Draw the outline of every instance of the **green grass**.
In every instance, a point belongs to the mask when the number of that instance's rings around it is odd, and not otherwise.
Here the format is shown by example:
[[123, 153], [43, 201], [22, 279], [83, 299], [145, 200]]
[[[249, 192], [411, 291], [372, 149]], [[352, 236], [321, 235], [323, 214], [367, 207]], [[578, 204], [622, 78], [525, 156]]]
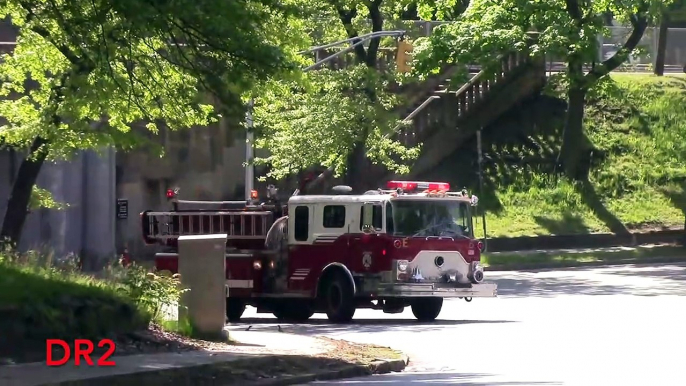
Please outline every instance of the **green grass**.
[[11, 261], [5, 256], [0, 256], [0, 314], [4, 314], [0, 319], [0, 324], [6, 332], [11, 330], [15, 337], [25, 340], [38, 340], [50, 338], [72, 339], [79, 338], [96, 338], [134, 331], [146, 327], [150, 319], [149, 315], [121, 290], [122, 286], [115, 282], [95, 278], [64, 267], [51, 267], [31, 261]]
[[686, 248], [679, 246], [668, 246], [642, 247], [628, 249], [624, 248], [596, 250], [589, 250], [578, 252], [563, 252], [559, 251], [534, 253], [507, 253], [483, 254], [482, 261], [485, 266], [497, 269], [519, 269], [551, 267], [569, 267], [593, 264], [608, 264], [654, 262], [660, 260], [677, 261], [686, 260]]
[[[686, 179], [686, 78], [682, 76], [664, 76], [617, 74], [608, 79], [589, 96], [585, 117], [585, 133], [595, 149], [590, 177], [596, 195], [580, 194], [573, 184], [552, 169], [558, 150], [563, 116], [550, 116], [549, 108], [525, 106], [536, 117], [528, 118], [511, 114], [508, 121], [484, 134], [484, 149], [495, 161], [485, 171], [491, 184], [480, 202], [488, 209], [487, 220], [489, 237], [609, 232], [612, 216], [629, 230], [683, 227], [685, 206], [684, 183]], [[456, 176], [463, 181], [476, 188], [473, 177]], [[524, 145], [522, 135], [539, 148]], [[476, 156], [467, 150], [467, 155], [459, 163]], [[475, 229], [481, 237], [481, 219]], [[593, 212], [592, 207], [602, 209], [603, 213]]]

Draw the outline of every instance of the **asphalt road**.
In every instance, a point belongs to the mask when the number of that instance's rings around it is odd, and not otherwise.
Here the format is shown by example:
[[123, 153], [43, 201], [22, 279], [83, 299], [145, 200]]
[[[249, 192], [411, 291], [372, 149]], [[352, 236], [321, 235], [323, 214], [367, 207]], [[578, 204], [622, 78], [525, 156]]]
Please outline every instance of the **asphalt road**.
[[[380, 386], [393, 385], [487, 385], [495, 386], [538, 385], [626, 386], [631, 385], [686, 385], [686, 265], [638, 266], [574, 269], [551, 271], [489, 273], [489, 278], [499, 283], [499, 298], [476, 300], [469, 303], [459, 300], [446, 301], [438, 321], [428, 324], [421, 324], [415, 321], [409, 309], [402, 314], [391, 315], [371, 310], [358, 310], [353, 324], [333, 325], [327, 323], [324, 315], [316, 314], [308, 325], [282, 325], [285, 331], [311, 335], [321, 335], [358, 342], [386, 345], [406, 352], [411, 358], [410, 366], [402, 373], [318, 383], [322, 385]], [[238, 328], [253, 324], [253, 329], [275, 329], [274, 319], [247, 309], [243, 323], [231, 327]]]

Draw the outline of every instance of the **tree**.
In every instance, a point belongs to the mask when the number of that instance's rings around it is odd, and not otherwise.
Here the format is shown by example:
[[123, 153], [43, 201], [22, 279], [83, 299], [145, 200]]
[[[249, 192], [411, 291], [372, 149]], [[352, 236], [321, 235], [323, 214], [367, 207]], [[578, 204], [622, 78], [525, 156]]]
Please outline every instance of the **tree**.
[[[392, 138], [399, 127], [399, 114], [395, 109], [403, 104], [402, 98], [392, 92], [391, 85], [412, 80], [399, 77], [393, 67], [378, 71], [377, 66], [383, 49], [395, 49], [396, 41], [389, 38], [372, 38], [367, 45], [356, 46], [353, 53], [356, 64], [341, 71], [322, 70], [305, 73], [298, 79], [265, 83], [257, 92], [255, 119], [260, 128], [256, 145], [269, 151], [270, 156], [255, 161], [269, 166], [267, 177], [281, 178], [312, 166], [324, 165], [337, 176], [345, 175], [344, 182], [357, 190], [365, 188], [364, 178], [367, 162], [379, 163], [398, 174], [408, 172], [408, 163], [419, 155], [419, 147], [407, 148]], [[343, 39], [358, 37], [366, 33], [408, 27], [413, 23], [402, 23], [406, 19], [415, 19], [419, 14], [434, 19], [451, 18], [465, 8], [467, 0], [322, 0], [302, 2], [302, 6], [310, 10], [307, 19], [311, 28], [308, 35], [311, 39], [308, 46], [322, 45]]]
[[[523, 50], [529, 45], [531, 55], [549, 54], [566, 62], [567, 70], [565, 76], [568, 107], [565, 121], [560, 158], [566, 174], [574, 180], [586, 180], [589, 168], [581, 162], [590, 150], [590, 144], [586, 143], [583, 131], [583, 120], [586, 95], [594, 85], [627, 60], [628, 56], [636, 49], [648, 25], [658, 15], [664, 2], [656, 0], [629, 0], [620, 2], [607, 0], [553, 0], [531, 1], [509, 0], [473, 0], [459, 21], [435, 29], [433, 35], [415, 49], [418, 72], [425, 74], [435, 71], [443, 63], [477, 63], [489, 68], [499, 65], [498, 55], [514, 50]], [[603, 60], [598, 59], [598, 35], [609, 33], [604, 17], [607, 12], [613, 14], [615, 18], [631, 26], [631, 31], [620, 49], [610, 58]], [[532, 31], [536, 32], [532, 41]]]
[[667, 39], [669, 24], [669, 15], [667, 11], [663, 10], [661, 15], [661, 19], [659, 25], [658, 44], [654, 70], [654, 74], [660, 76], [664, 75], [665, 58], [666, 52]]
[[[295, 53], [282, 50], [284, 33], [273, 33], [281, 24], [274, 22], [292, 17], [292, 8], [267, 0], [181, 0], [172, 2], [144, 0], [7, 0], [0, 5], [0, 19], [10, 18], [18, 30], [17, 45], [11, 53], [3, 55], [0, 67], [1, 87], [0, 115], [7, 121], [0, 129], [0, 145], [27, 150], [12, 188], [0, 234], [0, 238], [16, 245], [20, 238], [33, 188], [45, 160], [64, 159], [83, 149], [99, 149], [106, 145], [128, 150], [136, 145], [140, 136], [131, 128], [140, 123], [155, 134], [161, 124], [172, 130], [208, 124], [222, 116], [237, 114], [243, 110], [241, 96], [253, 83], [291, 69]], [[216, 108], [207, 101], [207, 93], [218, 101]]]
[[654, 74], [660, 76], [664, 75], [664, 69], [666, 57], [666, 51], [668, 36], [668, 30], [674, 23], [675, 27], [678, 21], [683, 22], [684, 18], [683, 16], [686, 4], [685, 0], [673, 0], [672, 4], [667, 4], [663, 6], [659, 24], [659, 29], [657, 53], [654, 70]]

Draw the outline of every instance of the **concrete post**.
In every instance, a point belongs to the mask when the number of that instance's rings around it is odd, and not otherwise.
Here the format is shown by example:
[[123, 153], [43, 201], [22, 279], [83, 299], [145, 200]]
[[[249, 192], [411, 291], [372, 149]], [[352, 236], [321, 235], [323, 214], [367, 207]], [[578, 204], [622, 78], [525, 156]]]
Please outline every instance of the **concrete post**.
[[178, 270], [183, 287], [190, 289], [182, 295], [180, 302], [182, 307], [179, 307], [179, 322], [187, 318], [195, 335], [208, 339], [226, 339], [227, 337], [224, 331], [226, 312], [226, 275], [225, 249], [227, 234], [206, 235], [181, 236], [178, 241], [179, 259], [178, 264]]

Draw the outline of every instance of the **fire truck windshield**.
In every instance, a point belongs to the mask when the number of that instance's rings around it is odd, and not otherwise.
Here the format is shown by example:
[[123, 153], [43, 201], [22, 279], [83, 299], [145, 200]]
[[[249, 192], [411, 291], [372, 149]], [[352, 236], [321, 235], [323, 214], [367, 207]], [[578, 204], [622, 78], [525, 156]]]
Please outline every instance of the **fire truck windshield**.
[[395, 236], [414, 237], [442, 236], [449, 237], [473, 237], [469, 205], [465, 202], [442, 200], [393, 200], [387, 204], [386, 212], [387, 232]]

